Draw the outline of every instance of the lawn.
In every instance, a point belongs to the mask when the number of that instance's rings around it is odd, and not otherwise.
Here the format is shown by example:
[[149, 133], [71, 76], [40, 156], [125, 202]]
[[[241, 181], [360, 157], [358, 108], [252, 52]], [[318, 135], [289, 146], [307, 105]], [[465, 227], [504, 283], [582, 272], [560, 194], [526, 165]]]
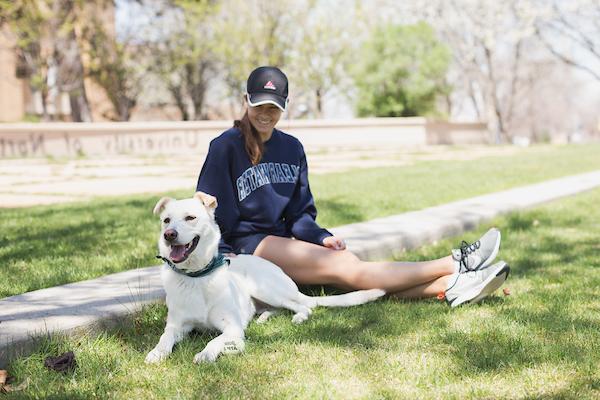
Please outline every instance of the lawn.
[[[600, 189], [523, 212], [506, 215], [467, 235], [468, 240], [474, 239], [492, 225], [498, 226], [504, 234], [500, 256], [511, 264], [513, 269], [507, 285], [511, 290], [511, 296], [494, 296], [482, 304], [451, 309], [436, 300], [405, 302], [388, 299], [348, 309], [318, 309], [305, 324], [293, 325], [290, 313], [282, 313], [262, 325], [252, 323], [247, 331], [246, 354], [220, 358], [215, 364], [194, 365], [191, 358], [215, 335], [197, 332], [176, 347], [172, 357], [159, 366], [145, 366], [142, 360], [156, 343], [164, 327], [166, 308], [161, 304], [150, 306], [115, 329], [96, 336], [54, 339], [45, 343], [32, 356], [14, 361], [8, 369], [17, 384], [28, 380], [28, 387], [5, 398], [63, 398], [67, 399], [242, 398], [270, 399], [293, 398], [395, 398], [463, 399], [496, 398], [535, 399], [541, 398], [592, 399], [600, 397], [600, 299], [596, 290], [600, 285]], [[43, 366], [44, 357], [73, 349], [79, 364], [74, 372], [65, 374], [48, 371]], [[405, 259], [419, 260], [442, 256], [460, 238], [452, 238], [406, 253]]]
[[[150, 212], [160, 196], [149, 195], [100, 199], [89, 202], [20, 209], [0, 209], [0, 257], [2, 261], [0, 272], [0, 298], [52, 286], [93, 278], [120, 271], [157, 264], [155, 259], [158, 222]], [[319, 212], [318, 222], [326, 228], [422, 208], [562, 176], [600, 169], [600, 145], [580, 146], [542, 146], [527, 152], [509, 156], [483, 158], [475, 161], [422, 161], [410, 166], [356, 170], [350, 172], [311, 176], [311, 184]], [[192, 195], [187, 192], [165, 193], [180, 198]]]

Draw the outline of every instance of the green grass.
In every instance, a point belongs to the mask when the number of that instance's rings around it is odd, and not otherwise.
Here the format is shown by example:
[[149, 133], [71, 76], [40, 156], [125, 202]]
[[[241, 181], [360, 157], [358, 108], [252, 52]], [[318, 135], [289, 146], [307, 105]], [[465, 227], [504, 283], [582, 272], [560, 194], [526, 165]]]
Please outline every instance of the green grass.
[[585, 146], [541, 146], [510, 156], [497, 156], [467, 161], [423, 161], [414, 165], [388, 168], [366, 169], [311, 177], [311, 188], [316, 199], [319, 212], [318, 221], [324, 226], [336, 226], [419, 209], [475, 196], [576, 173], [600, 169], [600, 145], [587, 145]]
[[[115, 329], [96, 336], [54, 339], [46, 342], [32, 356], [12, 362], [8, 370], [18, 383], [29, 379], [28, 388], [6, 398], [125, 399], [184, 398], [241, 398], [274, 399], [288, 398], [449, 399], [509, 398], [520, 399], [592, 399], [600, 397], [600, 299], [596, 290], [600, 285], [600, 189], [528, 211], [510, 214], [465, 236], [469, 240], [474, 239], [491, 225], [497, 225], [504, 233], [500, 257], [510, 262], [513, 268], [507, 285], [513, 293], [507, 297], [495, 296], [478, 305], [451, 309], [435, 300], [405, 302], [388, 299], [348, 309], [317, 309], [307, 322], [298, 326], [291, 323], [291, 313], [284, 313], [261, 325], [252, 323], [247, 331], [247, 351], [242, 355], [221, 357], [215, 364], [193, 365], [192, 358], [215, 334], [197, 333], [177, 345], [171, 358], [158, 366], [145, 366], [142, 360], [156, 343], [164, 327], [166, 308], [161, 304], [150, 306]], [[73, 373], [61, 374], [43, 368], [43, 358], [68, 350], [75, 351], [79, 366]], [[402, 259], [421, 260], [445, 255], [457, 237], [406, 254]]]
[[[88, 202], [20, 209], [0, 209], [0, 257], [3, 266], [0, 270], [0, 298], [38, 289], [97, 277], [124, 270], [157, 264], [155, 259], [158, 222], [150, 212], [160, 196], [149, 195], [100, 199]], [[540, 146], [512, 156], [488, 157], [473, 161], [454, 161], [418, 162], [411, 166], [356, 170], [344, 173], [311, 176], [311, 184], [319, 212], [318, 222], [326, 228], [413, 210], [566, 175], [600, 169], [600, 145], [580, 146]], [[191, 193], [181, 191], [169, 194], [179, 198], [188, 197]]]

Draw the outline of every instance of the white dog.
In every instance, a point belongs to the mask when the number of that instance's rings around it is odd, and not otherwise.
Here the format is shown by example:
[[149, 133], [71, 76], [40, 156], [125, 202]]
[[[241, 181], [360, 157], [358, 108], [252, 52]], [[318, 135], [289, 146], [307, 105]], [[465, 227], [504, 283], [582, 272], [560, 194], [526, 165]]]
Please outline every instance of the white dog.
[[[348, 306], [362, 304], [382, 297], [386, 293], [381, 289], [364, 290], [336, 296], [310, 297], [300, 293], [296, 285], [279, 267], [260, 257], [249, 255], [239, 255], [228, 260], [218, 253], [220, 232], [214, 218], [217, 203], [215, 198], [199, 191], [192, 199], [176, 200], [167, 197], [159, 200], [154, 209], [154, 214], [160, 214], [162, 226], [159, 242], [160, 257], [165, 261], [161, 271], [161, 276], [166, 293], [168, 312], [166, 327], [157, 345], [146, 357], [147, 364], [157, 362], [167, 357], [172, 351], [173, 346], [194, 328], [215, 329], [223, 333], [210, 341], [203, 350], [194, 356], [194, 362], [213, 361], [222, 353], [236, 353], [244, 350], [244, 331], [257, 311], [257, 304], [263, 303], [274, 308], [284, 308], [294, 311], [293, 322], [300, 323], [306, 320], [315, 306]], [[265, 321], [273, 312], [269, 309], [259, 317], [259, 322]]]

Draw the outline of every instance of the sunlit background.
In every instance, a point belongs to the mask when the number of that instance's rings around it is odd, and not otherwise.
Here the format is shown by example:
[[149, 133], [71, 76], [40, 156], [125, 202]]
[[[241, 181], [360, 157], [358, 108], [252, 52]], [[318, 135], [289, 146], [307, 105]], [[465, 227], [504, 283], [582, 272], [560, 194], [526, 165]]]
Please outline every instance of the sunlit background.
[[230, 119], [241, 115], [246, 76], [257, 65], [276, 65], [283, 69], [290, 79], [290, 105], [286, 119], [345, 119], [357, 117], [401, 117], [418, 116], [453, 121], [486, 122], [498, 141], [507, 142], [518, 140], [547, 141], [558, 134], [575, 141], [598, 137], [600, 103], [600, 2], [592, 0], [512, 0], [499, 2], [466, 0], [393, 1], [245, 0], [200, 1], [184, 0], [0, 0], [0, 121], [132, 121]]

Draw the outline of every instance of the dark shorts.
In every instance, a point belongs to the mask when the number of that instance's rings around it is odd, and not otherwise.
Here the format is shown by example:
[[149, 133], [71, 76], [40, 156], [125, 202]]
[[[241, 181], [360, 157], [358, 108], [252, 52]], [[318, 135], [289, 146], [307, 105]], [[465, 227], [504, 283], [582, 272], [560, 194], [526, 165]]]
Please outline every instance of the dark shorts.
[[270, 235], [274, 236], [289, 237], [287, 236], [259, 233], [243, 236], [239, 237], [231, 238], [228, 244], [232, 247], [235, 254], [253, 254], [256, 249], [260, 243], [265, 237]]

